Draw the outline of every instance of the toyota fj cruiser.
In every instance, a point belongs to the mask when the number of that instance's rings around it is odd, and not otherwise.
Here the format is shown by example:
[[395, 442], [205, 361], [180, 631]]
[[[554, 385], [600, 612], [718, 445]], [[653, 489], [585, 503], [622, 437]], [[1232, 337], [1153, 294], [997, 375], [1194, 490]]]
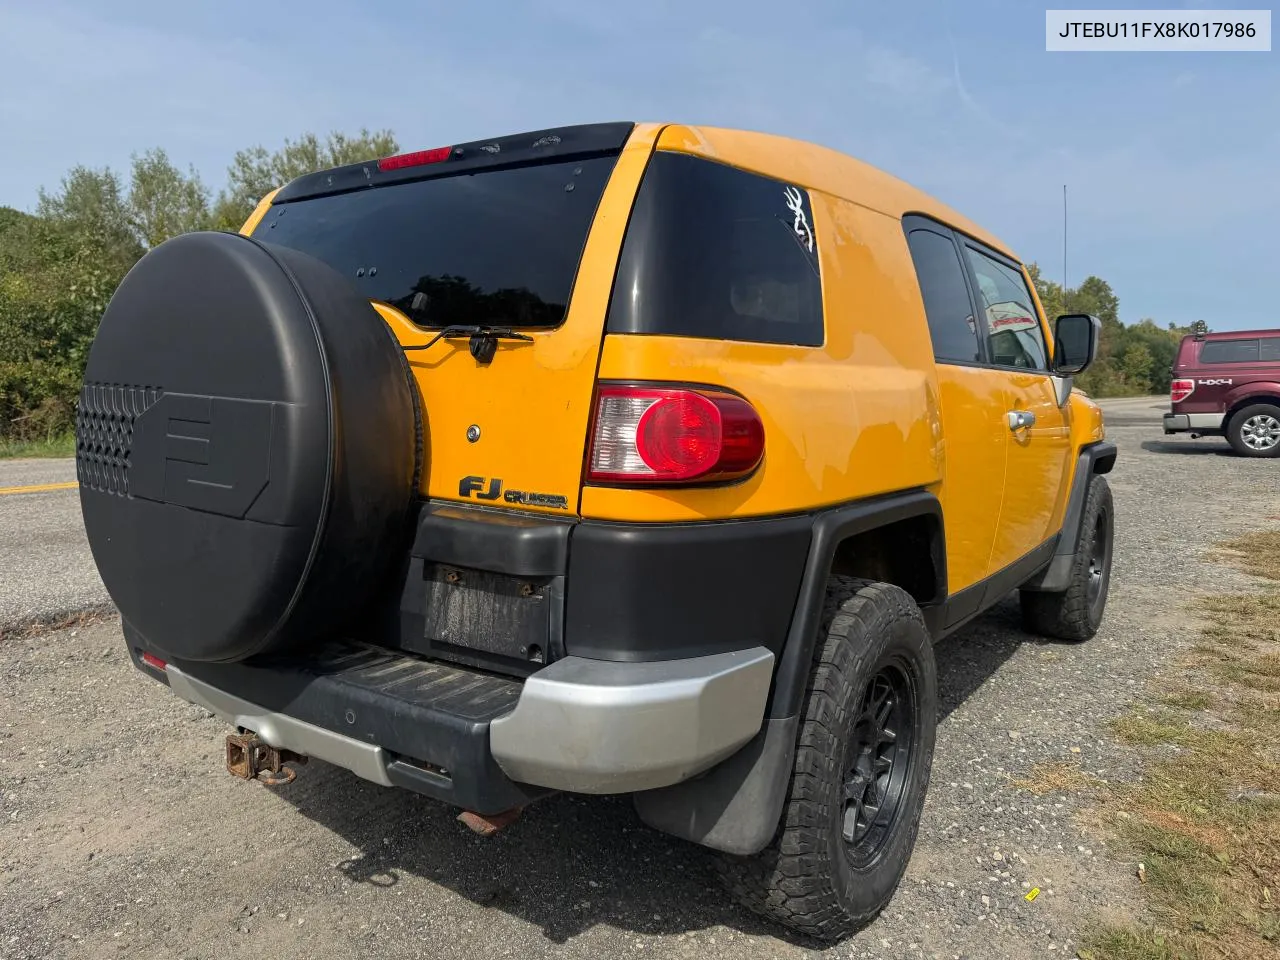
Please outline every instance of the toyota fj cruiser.
[[1238, 454], [1254, 457], [1280, 457], [1280, 330], [1264, 330], [1190, 334], [1182, 338], [1173, 368], [1170, 395], [1171, 411], [1163, 416], [1164, 434], [1189, 433], [1194, 436], [1224, 436]]
[[78, 415], [78, 466], [85, 527], [136, 668], [238, 727], [226, 744], [231, 771], [280, 783], [294, 776], [288, 761], [308, 755], [457, 806], [482, 831], [553, 791], [631, 795], [644, 823], [719, 851], [730, 888], [751, 908], [813, 936], [839, 937], [869, 920], [893, 894], [914, 845], [934, 749], [938, 694], [933, 645], [1017, 588], [1029, 630], [1078, 642], [1096, 632], [1108, 593], [1113, 523], [1106, 475], [1116, 458], [1097, 407], [1070, 388], [1096, 351], [1097, 320], [1066, 315], [1050, 329], [1024, 267], [998, 239], [914, 188], [840, 153], [779, 137], [718, 129], [624, 123], [570, 127], [416, 152], [305, 175], [266, 197], [239, 234], [196, 232], [152, 249], [120, 284], [93, 344]]

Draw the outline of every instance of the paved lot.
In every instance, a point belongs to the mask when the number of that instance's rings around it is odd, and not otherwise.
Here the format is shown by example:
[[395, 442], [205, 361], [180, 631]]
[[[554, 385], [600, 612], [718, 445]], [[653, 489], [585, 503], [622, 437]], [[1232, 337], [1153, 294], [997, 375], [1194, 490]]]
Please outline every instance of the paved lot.
[[[933, 779], [917, 851], [905, 881], [886, 913], [858, 936], [825, 951], [768, 927], [723, 898], [702, 850], [643, 829], [623, 800], [558, 797], [534, 806], [517, 825], [490, 841], [471, 836], [441, 804], [367, 784], [315, 762], [281, 792], [233, 780], [221, 769], [223, 726], [130, 669], [113, 619], [73, 630], [11, 634], [0, 648], [0, 957], [258, 958], [478, 957], [842, 957], [1035, 958], [1071, 956], [1083, 924], [1101, 915], [1125, 914], [1139, 902], [1132, 864], [1094, 832], [1070, 795], [1031, 796], [1011, 784], [1043, 761], [1066, 761], [1107, 780], [1133, 776], [1133, 756], [1106, 735], [1105, 722], [1132, 702], [1151, 673], [1194, 639], [1182, 601], [1196, 590], [1228, 586], [1236, 576], [1203, 560], [1206, 547], [1280, 512], [1280, 471], [1275, 463], [1236, 459], [1221, 441], [1164, 440], [1156, 401], [1126, 401], [1115, 410], [1109, 434], [1122, 448], [1114, 475], [1119, 540], [1111, 602], [1101, 635], [1081, 647], [1036, 641], [1017, 630], [1016, 603], [1007, 602], [938, 649], [943, 707]], [[31, 519], [74, 509], [74, 493], [43, 500], [0, 497], [4, 544]], [[71, 538], [48, 552], [27, 537], [22, 558], [45, 556], [69, 570], [84, 562]], [[1032, 904], [1022, 896], [1034, 884], [1044, 891]], [[12, 591], [7, 551], [3, 595]]]
[[77, 479], [73, 459], [34, 459], [26, 460], [0, 460], [0, 633], [19, 623], [107, 603], [109, 599], [94, 566], [83, 531], [77, 490], [69, 486]]

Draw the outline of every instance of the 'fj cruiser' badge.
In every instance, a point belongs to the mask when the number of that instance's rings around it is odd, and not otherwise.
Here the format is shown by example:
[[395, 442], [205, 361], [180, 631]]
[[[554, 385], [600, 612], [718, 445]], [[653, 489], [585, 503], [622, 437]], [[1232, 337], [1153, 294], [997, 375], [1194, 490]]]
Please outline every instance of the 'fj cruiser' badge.
[[470, 499], [474, 498], [483, 501], [493, 501], [500, 498], [508, 504], [534, 506], [568, 510], [567, 498], [559, 495], [530, 492], [508, 489], [503, 491], [503, 481], [499, 478], [486, 478], [475, 476], [466, 476], [459, 481], [459, 497]]

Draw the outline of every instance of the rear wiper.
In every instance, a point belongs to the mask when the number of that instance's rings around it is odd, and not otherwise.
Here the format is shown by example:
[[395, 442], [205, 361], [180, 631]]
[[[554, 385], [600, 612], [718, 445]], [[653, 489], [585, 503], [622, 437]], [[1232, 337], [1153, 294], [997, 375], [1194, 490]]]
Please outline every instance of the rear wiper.
[[450, 325], [445, 327], [431, 340], [426, 344], [402, 346], [405, 351], [429, 349], [442, 339], [453, 339], [468, 336], [470, 353], [477, 362], [487, 364], [493, 359], [500, 339], [533, 342], [533, 337], [514, 331], [510, 328], [485, 325]]

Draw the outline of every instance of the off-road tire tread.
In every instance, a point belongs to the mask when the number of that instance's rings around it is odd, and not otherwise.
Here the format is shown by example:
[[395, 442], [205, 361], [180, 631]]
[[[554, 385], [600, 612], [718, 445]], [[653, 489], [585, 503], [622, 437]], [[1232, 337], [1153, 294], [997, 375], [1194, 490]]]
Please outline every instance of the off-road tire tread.
[[1084, 533], [1078, 547], [1067, 590], [1059, 592], [1033, 591], [1020, 591], [1020, 605], [1023, 627], [1029, 633], [1076, 643], [1087, 641], [1096, 634], [1098, 625], [1090, 621], [1088, 593], [1088, 565], [1099, 512], [1105, 507], [1113, 511], [1111, 491], [1105, 477], [1092, 475], [1081, 522]]
[[[911, 596], [894, 585], [835, 575], [829, 580], [797, 743], [794, 769], [777, 835], [765, 850], [749, 858], [722, 854], [717, 857], [719, 874], [736, 900], [754, 912], [814, 938], [829, 941], [850, 935], [871, 920], [878, 908], [857, 916], [848, 914], [830, 885], [829, 844], [825, 835], [830, 821], [822, 786], [832, 777], [839, 777], [839, 729], [843, 724], [842, 706], [854, 698], [850, 690], [857, 652], [849, 638], [872, 636], [898, 618], [915, 619], [926, 629], [920, 610]], [[918, 820], [906, 826], [914, 834], [918, 829]]]

